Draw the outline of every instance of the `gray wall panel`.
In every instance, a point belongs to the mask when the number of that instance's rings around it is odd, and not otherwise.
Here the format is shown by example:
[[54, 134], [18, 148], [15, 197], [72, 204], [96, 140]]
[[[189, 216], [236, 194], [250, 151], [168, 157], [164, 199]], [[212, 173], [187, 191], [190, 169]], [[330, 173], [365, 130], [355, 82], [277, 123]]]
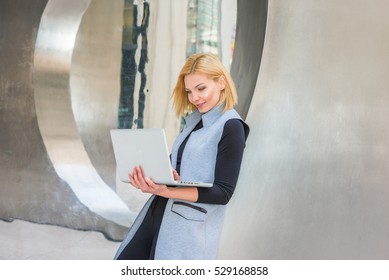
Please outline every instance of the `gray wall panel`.
[[389, 41], [388, 31], [389, 21], [386, 12], [389, 7], [388, 1], [370, 1], [368, 5], [363, 1], [301, 1], [269, 1], [268, 21], [262, 62], [254, 95], [247, 118], [251, 128], [238, 187], [229, 208], [220, 251], [220, 258], [257, 259], [387, 259], [389, 255], [389, 172], [389, 121], [387, 108], [389, 103], [389, 83], [387, 78]]

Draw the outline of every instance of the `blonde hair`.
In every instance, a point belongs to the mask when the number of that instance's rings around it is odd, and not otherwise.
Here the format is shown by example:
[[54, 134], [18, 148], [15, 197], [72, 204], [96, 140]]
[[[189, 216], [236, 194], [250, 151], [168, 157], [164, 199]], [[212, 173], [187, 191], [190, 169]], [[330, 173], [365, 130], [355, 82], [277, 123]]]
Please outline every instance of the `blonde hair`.
[[202, 54], [194, 54], [187, 59], [178, 77], [177, 82], [172, 95], [173, 101], [173, 106], [178, 117], [183, 116], [194, 111], [197, 107], [190, 103], [185, 89], [184, 76], [191, 74], [202, 74], [215, 81], [217, 81], [224, 76], [225, 82], [225, 89], [221, 93], [220, 99], [218, 105], [224, 103], [224, 111], [231, 109], [236, 105], [238, 100], [235, 85], [230, 75], [216, 55], [208, 53]]

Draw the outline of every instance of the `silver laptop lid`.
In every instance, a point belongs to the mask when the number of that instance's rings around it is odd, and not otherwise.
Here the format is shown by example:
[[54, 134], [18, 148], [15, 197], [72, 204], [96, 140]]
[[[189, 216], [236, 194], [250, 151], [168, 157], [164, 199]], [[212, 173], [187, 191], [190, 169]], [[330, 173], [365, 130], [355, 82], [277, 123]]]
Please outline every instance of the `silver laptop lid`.
[[121, 181], [129, 183], [128, 173], [133, 171], [134, 166], [141, 166], [145, 176], [150, 178], [155, 182], [159, 184], [171, 185], [187, 187], [212, 187], [213, 183], [195, 182], [178, 182], [174, 181], [167, 143], [165, 133], [163, 129], [155, 128], [157, 129], [111, 129], [111, 136], [117, 167], [118, 176]]
[[170, 184], [174, 182], [164, 130], [162, 129], [111, 129], [111, 135], [115, 157], [117, 164], [118, 175], [120, 180], [124, 182], [129, 182], [128, 173], [133, 171], [134, 166], [142, 166], [143, 171], [145, 176], [149, 177], [154, 181], [161, 184]]

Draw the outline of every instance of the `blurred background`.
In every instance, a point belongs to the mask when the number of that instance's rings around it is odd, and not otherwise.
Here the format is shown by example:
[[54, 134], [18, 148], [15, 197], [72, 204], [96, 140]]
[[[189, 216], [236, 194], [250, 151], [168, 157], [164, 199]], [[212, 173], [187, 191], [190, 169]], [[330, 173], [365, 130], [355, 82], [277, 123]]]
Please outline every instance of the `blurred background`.
[[170, 97], [178, 74], [186, 58], [193, 53], [210, 52], [217, 54], [232, 75], [238, 89], [239, 101], [237, 109], [251, 128], [237, 188], [228, 208], [219, 253], [219, 259], [387, 259], [389, 255], [389, 128], [388, 112], [389, 20], [386, 15], [389, 4], [383, 0], [362, 1], [254, 0], [112, 0], [0, 0], [0, 259], [111, 259], [148, 196], [118, 181], [109, 130], [113, 128], [139, 128], [164, 127], [170, 147], [182, 124], [173, 111]]

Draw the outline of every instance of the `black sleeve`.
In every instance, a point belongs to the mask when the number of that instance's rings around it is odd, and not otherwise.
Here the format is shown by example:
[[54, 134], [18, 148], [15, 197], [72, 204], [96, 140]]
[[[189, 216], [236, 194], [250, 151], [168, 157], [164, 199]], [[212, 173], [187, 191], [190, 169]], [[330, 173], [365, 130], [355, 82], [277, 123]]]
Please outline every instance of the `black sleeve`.
[[198, 188], [198, 202], [202, 203], [217, 204], [227, 204], [231, 197], [235, 189], [238, 178], [245, 145], [246, 135], [245, 137], [244, 125], [240, 119], [231, 119], [226, 122], [221, 139], [218, 145], [218, 149], [216, 161], [214, 185], [210, 188]]

